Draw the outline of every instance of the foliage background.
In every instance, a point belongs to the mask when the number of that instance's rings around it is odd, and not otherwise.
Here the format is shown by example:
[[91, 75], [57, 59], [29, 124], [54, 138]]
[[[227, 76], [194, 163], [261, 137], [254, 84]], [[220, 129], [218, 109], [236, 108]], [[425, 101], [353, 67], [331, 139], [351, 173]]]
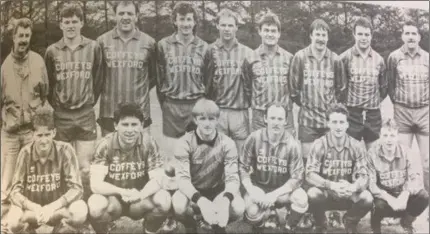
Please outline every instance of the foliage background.
[[[354, 42], [352, 35], [352, 28], [354, 20], [359, 16], [364, 16], [370, 19], [375, 29], [372, 45], [374, 49], [386, 59], [390, 52], [401, 46], [402, 42], [400, 38], [401, 26], [405, 20], [410, 19], [417, 22], [422, 33], [421, 47], [428, 52], [429, 46], [429, 12], [421, 9], [405, 9], [396, 7], [347, 2], [314, 1], [191, 1], [199, 11], [200, 19], [197, 35], [209, 43], [214, 41], [218, 35], [215, 25], [215, 15], [222, 7], [227, 7], [238, 13], [240, 17], [240, 25], [237, 37], [239, 41], [254, 49], [260, 44], [260, 38], [254, 25], [263, 12], [270, 11], [275, 13], [280, 17], [282, 28], [282, 33], [279, 43], [282, 47], [293, 53], [307, 46], [310, 41], [308, 34], [309, 25], [315, 18], [322, 18], [332, 27], [328, 47], [339, 54], [351, 46]], [[62, 37], [62, 33], [58, 26], [60, 9], [73, 1], [40, 0], [2, 0], [0, 7], [1, 16], [0, 20], [1, 24], [1, 63], [12, 47], [10, 31], [10, 24], [15, 18], [26, 17], [33, 19], [34, 27], [31, 48], [35, 51], [43, 55], [48, 45], [57, 41]], [[158, 40], [174, 32], [170, 18], [173, 6], [178, 1], [157, 1], [138, 1], [140, 10], [138, 26], [141, 30]], [[84, 9], [84, 20], [85, 24], [82, 34], [87, 37], [94, 39], [115, 26], [112, 4], [116, 1], [101, 0], [103, 1], [80, 0], [75, 2], [79, 3]]]

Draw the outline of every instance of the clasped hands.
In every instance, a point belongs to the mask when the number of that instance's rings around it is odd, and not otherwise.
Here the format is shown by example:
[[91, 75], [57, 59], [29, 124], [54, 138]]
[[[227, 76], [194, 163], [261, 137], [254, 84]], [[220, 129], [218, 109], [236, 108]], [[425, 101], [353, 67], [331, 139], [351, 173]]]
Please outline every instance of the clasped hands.
[[200, 209], [203, 219], [210, 225], [218, 225], [223, 228], [227, 225], [229, 218], [229, 214], [230, 200], [226, 197], [223, 196], [219, 198], [217, 198], [216, 203], [211, 201], [205, 197], [202, 196], [197, 202], [197, 204]]
[[329, 189], [335, 193], [339, 198], [347, 198], [351, 197], [353, 193], [357, 192], [357, 187], [356, 185], [345, 180], [340, 180], [337, 182], [330, 182], [330, 184]]

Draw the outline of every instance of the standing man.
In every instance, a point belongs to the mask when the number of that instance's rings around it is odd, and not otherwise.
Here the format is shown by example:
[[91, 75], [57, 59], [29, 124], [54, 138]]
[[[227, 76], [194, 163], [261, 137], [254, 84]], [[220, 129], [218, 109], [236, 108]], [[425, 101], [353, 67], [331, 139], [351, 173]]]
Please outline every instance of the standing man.
[[102, 136], [114, 131], [114, 124], [113, 115], [118, 103], [133, 102], [138, 104], [144, 116], [144, 123], [143, 127], [145, 131], [149, 131], [152, 120], [150, 114], [150, 100], [149, 93], [151, 88], [155, 85], [156, 77], [155, 40], [151, 37], [137, 28], [139, 9], [137, 4], [132, 1], [119, 1], [114, 4], [116, 27], [102, 35], [97, 39], [103, 51], [106, 78], [100, 100], [100, 114], [98, 122], [102, 130]]
[[429, 54], [420, 47], [419, 44], [421, 37], [417, 26], [414, 22], [408, 21], [402, 26], [402, 38], [404, 45], [390, 54], [387, 64], [387, 71], [389, 94], [394, 106], [394, 118], [399, 127], [399, 140], [411, 148], [414, 136], [415, 136], [420, 150], [421, 158], [421, 163], [423, 166], [424, 185], [427, 192], [429, 191], [429, 170], [428, 166], [429, 152], [429, 94]]
[[9, 195], [16, 162], [19, 152], [23, 146], [31, 142], [32, 138], [32, 125], [31, 121], [36, 110], [43, 106], [46, 100], [49, 92], [47, 71], [42, 57], [29, 49], [32, 32], [32, 23], [30, 19], [26, 18], [22, 18], [15, 21], [12, 28], [13, 44], [12, 51], [5, 59], [1, 67], [1, 173], [1, 194], [2, 216], [6, 210], [4, 205], [9, 202]]
[[364, 140], [367, 149], [369, 149], [374, 141], [378, 139], [381, 126], [381, 118], [380, 103], [387, 97], [388, 86], [385, 74], [385, 66], [384, 59], [377, 52], [372, 49], [371, 44], [373, 28], [370, 22], [367, 18], [361, 17], [355, 21], [353, 28], [353, 35], [355, 39], [355, 45], [340, 55], [343, 63], [347, 82], [346, 103], [349, 113], [349, 123], [348, 134], [359, 141]]
[[288, 233], [293, 232], [301, 218], [308, 208], [308, 201], [306, 192], [300, 186], [303, 179], [304, 169], [299, 142], [284, 128], [287, 123], [287, 114], [283, 103], [269, 105], [264, 116], [267, 127], [258, 130], [252, 133], [247, 139], [245, 143], [244, 148], [239, 160], [240, 166], [240, 175], [243, 186], [245, 190], [245, 202], [246, 206], [245, 217], [249, 223], [253, 225], [253, 232], [258, 233], [262, 232], [263, 225], [269, 216], [271, 208], [279, 209], [285, 207], [291, 207], [285, 228]]
[[108, 233], [108, 224], [123, 216], [127, 216], [134, 220], [144, 219], [143, 226], [143, 233], [156, 233], [166, 219], [167, 213], [171, 207], [171, 195], [160, 186], [161, 178], [158, 173], [162, 165], [162, 160], [159, 153], [157, 145], [153, 137], [142, 132], [142, 127], [144, 123], [144, 117], [140, 105], [125, 103], [114, 113], [115, 132], [106, 135], [97, 146], [91, 169], [91, 188], [93, 193], [88, 200], [89, 215], [96, 233]]
[[240, 182], [238, 172], [238, 156], [235, 144], [228, 136], [216, 130], [218, 119], [220, 115], [219, 107], [212, 101], [203, 98], [196, 103], [192, 110], [192, 115], [197, 128], [183, 136], [178, 142], [175, 149], [174, 154], [177, 161], [176, 170], [179, 190], [174, 194], [172, 199], [173, 205], [177, 218], [183, 222], [187, 233], [197, 233], [197, 228], [209, 224], [216, 233], [226, 233], [225, 228], [228, 222], [236, 221], [243, 216], [244, 207], [244, 203], [239, 191]]
[[406, 233], [414, 233], [413, 224], [414, 220], [427, 208], [429, 200], [429, 195], [424, 189], [422, 178], [422, 168], [419, 161], [413, 158], [413, 154], [408, 146], [398, 143], [398, 127], [393, 119], [387, 119], [382, 124], [380, 143], [376, 144], [369, 150], [368, 155], [370, 174], [369, 190], [373, 194], [374, 198], [375, 209], [372, 211], [371, 220], [371, 226], [373, 233], [381, 233], [381, 220], [385, 217], [399, 216], [402, 217], [401, 224]]
[[278, 16], [272, 13], [267, 13], [262, 17], [258, 23], [258, 30], [262, 43], [246, 60], [243, 67], [244, 78], [247, 85], [246, 96], [251, 98], [252, 120], [252, 132], [267, 126], [264, 120], [265, 112], [269, 105], [278, 102], [282, 104], [285, 110], [287, 110], [286, 114], [287, 122], [286, 127], [288, 132], [294, 136], [295, 132], [292, 108], [294, 104], [290, 100], [290, 90], [288, 86], [289, 75], [288, 75], [292, 58], [292, 54], [280, 47], [278, 43], [281, 33], [281, 25]]
[[48, 47], [45, 56], [45, 60], [49, 77], [50, 89], [49, 100], [54, 110], [54, 121], [56, 128], [56, 140], [68, 142], [74, 147], [78, 158], [84, 189], [84, 201], [89, 197], [89, 172], [90, 162], [93, 155], [97, 134], [94, 107], [102, 89], [103, 81], [103, 72], [102, 51], [97, 42], [87, 38], [81, 35], [81, 30], [83, 26], [83, 13], [81, 7], [75, 4], [71, 4], [65, 6], [60, 13], [60, 28], [63, 32], [63, 37], [57, 42]]
[[363, 145], [346, 133], [348, 126], [348, 112], [345, 106], [341, 104], [332, 104], [327, 111], [327, 124], [329, 128], [329, 132], [314, 142], [310, 151], [306, 166], [306, 180], [312, 187], [308, 189], [309, 209], [313, 215], [315, 221], [316, 233], [326, 233], [326, 221], [325, 210], [348, 210], [343, 217], [343, 222], [347, 233], [357, 233], [357, 226], [361, 218], [365, 216], [372, 208], [373, 204], [373, 198], [369, 191], [366, 190], [368, 183], [368, 178], [366, 152]]
[[228, 9], [222, 9], [218, 14], [216, 21], [220, 36], [218, 40], [210, 45], [205, 57], [205, 76], [208, 81], [207, 88], [207, 96], [214, 101], [220, 108], [220, 116], [218, 122], [218, 130], [229, 136], [235, 141], [239, 153], [246, 138], [250, 134], [249, 125], [249, 114], [248, 109], [250, 104], [250, 100], [245, 91], [246, 82], [244, 80], [243, 74], [241, 69], [246, 56], [253, 52], [250, 48], [238, 42], [236, 35], [238, 28], [238, 20], [236, 14], [232, 11]]
[[[178, 2], [174, 7], [172, 14], [172, 20], [176, 31], [174, 34], [164, 38], [157, 44], [158, 73], [157, 78], [157, 92], [162, 111], [163, 119], [163, 133], [166, 140], [165, 144], [173, 148], [177, 139], [186, 133], [186, 128], [192, 121], [192, 109], [197, 100], [205, 95], [206, 79], [203, 75], [204, 65], [204, 57], [208, 47], [207, 43], [195, 35], [198, 22], [198, 15], [192, 4], [188, 2]], [[172, 159], [169, 155], [166, 161], [168, 162]]]
[[54, 226], [53, 233], [68, 233], [79, 230], [87, 218], [88, 208], [86, 204], [82, 199], [83, 190], [81, 180], [79, 174], [79, 168], [75, 151], [69, 143], [53, 140], [56, 134], [56, 130], [54, 125], [52, 109], [45, 109], [37, 112], [32, 118], [32, 122], [34, 130], [33, 141], [22, 149], [19, 154], [15, 170], [11, 195], [12, 206], [6, 222], [10, 231], [14, 233], [36, 233], [35, 229], [44, 224]]

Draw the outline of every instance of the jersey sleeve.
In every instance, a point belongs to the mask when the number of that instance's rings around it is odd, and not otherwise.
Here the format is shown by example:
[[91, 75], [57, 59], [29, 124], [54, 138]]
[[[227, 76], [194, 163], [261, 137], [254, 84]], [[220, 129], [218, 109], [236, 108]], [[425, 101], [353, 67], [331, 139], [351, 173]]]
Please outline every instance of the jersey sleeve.
[[412, 150], [408, 148], [406, 151], [407, 164], [406, 167], [407, 176], [406, 179], [403, 189], [410, 192], [410, 194], [414, 194], [423, 188], [424, 188], [423, 183], [423, 171], [421, 163], [421, 159], [420, 157], [413, 154]]
[[104, 137], [99, 143], [96, 147], [95, 153], [93, 159], [90, 169], [91, 176], [92, 178], [96, 177], [100, 180], [103, 181], [105, 177], [108, 173], [108, 154], [109, 148], [110, 138]]
[[10, 199], [12, 203], [13, 204], [23, 209], [26, 209], [30, 201], [23, 195], [24, 187], [26, 183], [27, 168], [27, 164], [29, 155], [28, 151], [25, 147], [23, 150], [21, 150], [18, 156], [14, 174], [12, 182], [12, 187], [10, 195]]
[[325, 153], [325, 150], [322, 143], [321, 139], [317, 139], [312, 145], [309, 153], [306, 165], [306, 174], [308, 174], [312, 172], [319, 174], [322, 165], [321, 162]]
[[48, 96], [47, 98], [52, 107], [54, 107], [54, 88], [56, 83], [55, 70], [54, 58], [52, 56], [52, 46], [49, 46], [46, 51], [45, 53], [45, 57], [44, 58], [46, 66], [48, 79], [49, 85], [49, 89]]
[[357, 144], [355, 151], [355, 165], [354, 165], [352, 177], [353, 181], [354, 181], [361, 177], [362, 178], [368, 178], [368, 170], [367, 165], [368, 165], [366, 157], [366, 151], [364, 146], [362, 146], [358, 141]]
[[149, 90], [151, 90], [157, 83], [157, 53], [156, 44], [154, 40], [152, 38], [150, 45], [149, 52], [148, 71], [148, 77], [150, 81]]
[[290, 96], [293, 102], [294, 102], [299, 106], [301, 106], [300, 94], [301, 94], [303, 75], [303, 69], [302, 60], [300, 57], [300, 51], [294, 55], [290, 67], [288, 84], [290, 92]]
[[383, 58], [381, 56], [379, 67], [379, 77], [378, 75], [379, 89], [381, 102], [385, 99], [388, 93], [388, 82], [386, 74], [387, 70], [385, 63]]
[[238, 154], [236, 146], [233, 140], [229, 139], [227, 141], [226, 139], [225, 152], [224, 167], [225, 177], [226, 191], [236, 194], [239, 193], [239, 189], [240, 181], [239, 183], [238, 164]]
[[246, 99], [247, 101], [248, 99], [249, 103], [252, 98], [252, 66], [250, 63], [251, 58], [252, 60], [252, 55], [250, 52], [245, 58], [243, 63], [242, 66], [242, 74], [244, 86], [244, 91]]
[[156, 56], [157, 62], [156, 60], [157, 69], [157, 73], [156, 77], [157, 81], [156, 83], [157, 91], [157, 96], [161, 104], [164, 100], [164, 96], [161, 92], [161, 89], [165, 79], [166, 73], [166, 64], [164, 51], [163, 44], [163, 40], [157, 43], [156, 50]]
[[62, 201], [63, 207], [65, 207], [78, 200], [82, 197], [83, 191], [82, 183], [79, 171], [79, 166], [76, 154], [74, 148], [70, 144], [66, 143], [61, 153], [63, 154], [64, 159], [62, 167], [63, 167], [64, 176], [65, 176], [64, 180], [68, 189], [66, 193], [61, 197]]
[[381, 198], [383, 191], [382, 189], [378, 187], [377, 183], [378, 179], [377, 169], [374, 160], [374, 158], [378, 156], [377, 151], [375, 147], [373, 147], [368, 151], [367, 156], [367, 166], [369, 174], [369, 185], [368, 187], [373, 196], [377, 198]]
[[98, 42], [94, 42], [94, 59], [92, 71], [93, 79], [94, 104], [95, 105], [102, 91], [105, 81], [105, 67], [104, 69], [105, 64], [104, 60], [103, 51], [99, 43]]
[[304, 172], [304, 167], [303, 160], [301, 152], [301, 148], [298, 142], [293, 142], [292, 145], [290, 153], [291, 159], [289, 167], [290, 174], [291, 178], [301, 181], [303, 180]]
[[254, 163], [255, 157], [254, 152], [255, 142], [255, 138], [254, 134], [251, 134], [246, 140], [244, 144], [242, 152], [239, 158], [239, 172], [240, 178], [242, 181], [246, 179], [250, 179], [250, 171], [251, 167]]
[[397, 64], [397, 60], [395, 59], [395, 55], [393, 52], [388, 58], [387, 63], [386, 78], [388, 85], [388, 94], [392, 102], [395, 102], [395, 94], [396, 84], [397, 68], [396, 70]]
[[174, 154], [176, 161], [176, 175], [178, 180], [178, 184], [179, 190], [183, 193], [190, 199], [191, 199], [194, 193], [197, 192], [196, 188], [192, 185], [191, 181], [190, 168], [190, 156], [191, 152], [189, 143], [186, 138], [189, 135], [184, 135], [181, 139], [177, 141], [176, 146], [174, 150]]
[[337, 102], [342, 103], [346, 103], [346, 95], [347, 80], [346, 78], [344, 66], [341, 59], [336, 56], [334, 57], [336, 57], [334, 61], [334, 70], [335, 94]]
[[155, 140], [151, 135], [148, 139], [147, 147], [148, 151], [148, 171], [151, 171], [162, 167], [163, 162], [159, 152], [159, 148], [158, 145]]

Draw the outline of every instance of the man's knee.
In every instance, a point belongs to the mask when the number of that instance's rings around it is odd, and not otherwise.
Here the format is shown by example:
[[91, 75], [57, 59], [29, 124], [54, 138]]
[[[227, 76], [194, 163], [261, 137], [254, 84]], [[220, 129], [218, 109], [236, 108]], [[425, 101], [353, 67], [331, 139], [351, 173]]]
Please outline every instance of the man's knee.
[[161, 189], [163, 190], [160, 190], [153, 195], [153, 199], [154, 205], [158, 210], [159, 211], [163, 213], [167, 213], [171, 208], [172, 198], [168, 191]]
[[291, 208], [297, 212], [300, 213], [304, 213], [307, 211], [308, 207], [308, 198], [307, 193], [301, 188], [297, 188], [299, 189], [294, 190], [292, 194], [291, 195], [290, 200], [292, 204], [291, 203]]
[[8, 219], [7, 220], [7, 224], [11, 232], [12, 231], [14, 233], [20, 232], [23, 228], [24, 227], [24, 223], [22, 219], [24, 213], [22, 209], [21, 208], [16, 206], [12, 206], [10, 209], [8, 214], [7, 215]]
[[367, 190], [365, 190], [361, 192], [358, 197], [360, 203], [361, 203], [367, 207], [368, 205], [370, 208], [373, 204], [373, 199], [374, 201], [372, 194]]
[[88, 207], [86, 203], [82, 200], [79, 200], [74, 202], [69, 206], [68, 211], [69, 211], [71, 216], [70, 220], [73, 224], [74, 225], [80, 225], [84, 223], [87, 219], [88, 211]]
[[190, 202], [186, 195], [181, 192], [180, 190], [176, 191], [172, 197], [172, 205], [174, 209], [176, 215], [183, 216], [186, 214], [187, 209], [190, 204]]
[[231, 208], [230, 217], [232, 217], [234, 221], [235, 220], [240, 218], [244, 216], [243, 215], [245, 211], [245, 203], [243, 199], [240, 195], [237, 194], [231, 204]]
[[252, 225], [261, 223], [264, 217], [264, 212], [257, 204], [250, 201], [247, 201], [245, 209], [245, 215], [244, 215], [247, 221], [248, 222]]
[[307, 194], [309, 203], [317, 203], [324, 202], [324, 198], [325, 198], [323, 191], [316, 187], [312, 187], [308, 189]]
[[388, 205], [388, 203], [384, 200], [379, 198], [375, 198], [373, 202], [375, 210], [384, 210]]
[[422, 189], [417, 193], [416, 197], [417, 196], [419, 201], [424, 205], [422, 206], [427, 206], [429, 203], [429, 195], [427, 191], [423, 189]]
[[88, 200], [88, 209], [90, 217], [97, 219], [101, 217], [108, 211], [109, 201], [105, 196], [98, 194], [94, 194], [90, 196]]

